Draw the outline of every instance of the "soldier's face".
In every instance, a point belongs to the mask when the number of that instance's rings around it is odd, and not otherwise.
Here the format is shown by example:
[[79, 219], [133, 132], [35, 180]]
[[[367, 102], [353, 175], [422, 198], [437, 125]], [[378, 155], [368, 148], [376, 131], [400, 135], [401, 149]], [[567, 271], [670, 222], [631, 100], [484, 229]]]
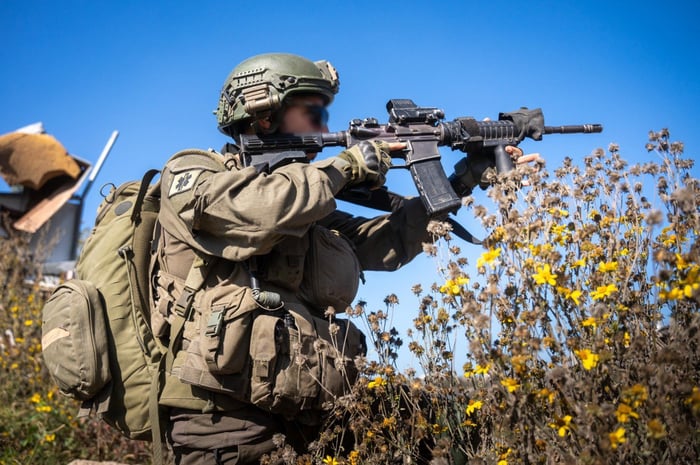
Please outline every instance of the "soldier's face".
[[293, 98], [286, 102], [286, 110], [283, 116], [279, 132], [286, 133], [328, 132], [327, 123], [328, 113], [325, 107], [324, 100], [319, 96], [305, 96]]
[[[328, 132], [327, 122], [328, 115], [323, 98], [319, 96], [305, 96], [292, 99], [286, 102], [286, 109], [280, 125], [279, 132], [284, 133]], [[316, 157], [317, 153], [309, 153], [308, 157], [312, 160]]]

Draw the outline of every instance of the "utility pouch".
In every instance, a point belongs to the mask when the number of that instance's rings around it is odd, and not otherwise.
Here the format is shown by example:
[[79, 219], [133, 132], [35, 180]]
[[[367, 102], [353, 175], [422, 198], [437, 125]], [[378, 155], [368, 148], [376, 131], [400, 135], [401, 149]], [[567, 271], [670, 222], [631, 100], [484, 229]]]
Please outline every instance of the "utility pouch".
[[348, 320], [336, 319], [332, 322], [314, 316], [304, 305], [293, 303], [278, 309], [265, 309], [254, 300], [251, 288], [224, 285], [204, 291], [195, 305], [194, 320], [185, 324], [182, 362], [173, 367], [173, 373], [184, 383], [227, 395], [236, 400], [248, 402], [262, 409], [310, 424], [320, 421], [320, 412], [329, 408], [329, 402], [348, 393], [358, 374], [354, 359], [366, 353], [364, 334]]
[[323, 313], [327, 307], [332, 306], [338, 314], [344, 311], [354, 301], [358, 288], [362, 269], [351, 243], [338, 232], [315, 224], [310, 231], [310, 244], [305, 260], [304, 275], [300, 288], [300, 295]]
[[57, 287], [43, 308], [42, 341], [42, 349], [45, 362], [53, 379], [63, 394], [69, 397], [84, 401], [90, 400], [106, 387], [111, 380], [106, 315], [102, 298], [99, 292], [91, 282], [74, 279], [64, 283]]
[[321, 374], [321, 388], [317, 402], [317, 409], [328, 410], [328, 402], [334, 402], [337, 396], [347, 394], [357, 379], [359, 372], [356, 363], [356, 358], [365, 356], [367, 350], [365, 336], [352, 322], [346, 319], [335, 318], [331, 323], [328, 320], [314, 317], [314, 322], [318, 336], [315, 346], [320, 358]]
[[210, 373], [217, 375], [234, 374], [241, 373], [247, 361], [248, 348], [250, 344], [251, 332], [250, 328], [254, 317], [254, 312], [261, 308], [253, 297], [251, 288], [234, 286], [217, 286], [203, 293], [201, 303], [201, 309], [196, 309], [197, 313], [195, 318], [199, 320], [195, 324], [199, 331], [199, 350], [205, 362]]
[[240, 401], [248, 401], [249, 349], [251, 342], [251, 328], [253, 320], [258, 311], [264, 311], [254, 299], [250, 288], [229, 284], [222, 284], [202, 292], [195, 305], [193, 319], [185, 324], [183, 347], [185, 351], [183, 363], [172, 371], [182, 382], [216, 392], [226, 394]]
[[312, 410], [327, 410], [327, 402], [348, 393], [357, 376], [355, 357], [365, 354], [366, 348], [363, 334], [348, 320], [336, 320], [332, 323], [313, 316], [302, 307], [288, 309], [284, 316], [260, 315], [253, 321], [250, 355], [252, 361], [250, 399], [255, 406], [289, 417], [295, 416], [300, 412]]
[[183, 292], [185, 285], [184, 281], [159, 269], [155, 276], [155, 286], [158, 290], [158, 295], [154, 303], [154, 309], [151, 314], [151, 326], [153, 334], [162, 341], [167, 341], [169, 336], [170, 327], [169, 318], [174, 313], [177, 297]]
[[315, 339], [313, 326], [310, 320], [290, 311], [282, 318], [270, 315], [260, 315], [254, 322], [252, 332], [252, 343], [250, 347], [250, 356], [252, 361], [251, 380], [251, 402], [258, 407], [286, 416], [292, 416], [303, 410], [313, 408], [320, 389], [321, 376], [318, 358], [315, 353], [314, 345]]

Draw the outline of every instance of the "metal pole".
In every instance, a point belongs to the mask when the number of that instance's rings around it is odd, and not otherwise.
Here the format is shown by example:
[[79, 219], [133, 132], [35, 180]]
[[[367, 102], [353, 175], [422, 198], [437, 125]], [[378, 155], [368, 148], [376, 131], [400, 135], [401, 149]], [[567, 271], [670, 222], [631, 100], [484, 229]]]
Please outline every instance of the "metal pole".
[[96, 163], [92, 168], [86, 185], [81, 196], [81, 200], [86, 196], [102, 166], [108, 155], [118, 136], [119, 133], [116, 129], [111, 135]]
[[80, 229], [84, 208], [84, 200], [103, 164], [117, 139], [119, 133], [116, 129], [112, 133], [96, 163], [91, 169], [88, 179], [88, 181], [81, 195], [77, 196], [79, 212], [75, 220], [75, 224], [74, 228], [71, 255], [72, 259], [76, 259], [78, 251], [78, 243], [80, 239]]

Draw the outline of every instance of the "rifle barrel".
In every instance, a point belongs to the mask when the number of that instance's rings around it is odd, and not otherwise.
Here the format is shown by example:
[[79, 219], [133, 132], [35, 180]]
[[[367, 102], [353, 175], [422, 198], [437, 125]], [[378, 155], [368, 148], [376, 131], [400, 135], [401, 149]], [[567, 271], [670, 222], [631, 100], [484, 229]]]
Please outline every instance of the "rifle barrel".
[[602, 132], [603, 128], [602, 124], [585, 124], [581, 125], [575, 125], [553, 126], [544, 126], [544, 134], [551, 134], [556, 133], [560, 134], [583, 133], [598, 133]]

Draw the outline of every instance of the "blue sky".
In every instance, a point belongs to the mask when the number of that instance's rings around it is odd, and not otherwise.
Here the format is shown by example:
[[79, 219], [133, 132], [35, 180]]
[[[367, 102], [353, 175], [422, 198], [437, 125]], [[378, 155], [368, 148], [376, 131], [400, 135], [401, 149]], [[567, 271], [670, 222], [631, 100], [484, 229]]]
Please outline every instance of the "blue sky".
[[[563, 156], [582, 157], [615, 141], [628, 161], [641, 161], [650, 157], [643, 148], [648, 130], [670, 127], [672, 138], [684, 141], [689, 158], [700, 150], [697, 111], [700, 106], [700, 40], [695, 33], [700, 7], [691, 1], [590, 1], [586, 2], [534, 1], [469, 2], [448, 0], [436, 2], [316, 1], [295, 2], [183, 1], [58, 2], [0, 0], [0, 134], [39, 121], [74, 154], [94, 162], [114, 129], [121, 133], [87, 200], [83, 227], [92, 225], [101, 184], [138, 178], [147, 169], [161, 166], [171, 154], [186, 147], [218, 148], [227, 140], [217, 130], [213, 113], [224, 78], [238, 62], [254, 54], [275, 51], [297, 53], [312, 59], [328, 59], [340, 72], [341, 91], [331, 108], [330, 130], [343, 130], [351, 118], [373, 116], [385, 121], [384, 103], [391, 98], [410, 98], [420, 105], [443, 108], [448, 120], [461, 116], [490, 117], [525, 106], [543, 108], [546, 124], [602, 123], [606, 129], [600, 135], [550, 136], [541, 142], [526, 141], [520, 146], [527, 152], [539, 152], [556, 168]], [[403, 333], [416, 304], [408, 289], [415, 283], [430, 284], [435, 278], [433, 262], [421, 258], [392, 275], [372, 273], [359, 295], [377, 309], [388, 289], [397, 293], [403, 302], [395, 322]], [[408, 176], [392, 173], [387, 183], [393, 191], [416, 194]], [[484, 230], [463, 211], [458, 219], [479, 237]], [[449, 172], [460, 154], [443, 151], [444, 164]], [[481, 253], [480, 248], [464, 244], [475, 257]]]

